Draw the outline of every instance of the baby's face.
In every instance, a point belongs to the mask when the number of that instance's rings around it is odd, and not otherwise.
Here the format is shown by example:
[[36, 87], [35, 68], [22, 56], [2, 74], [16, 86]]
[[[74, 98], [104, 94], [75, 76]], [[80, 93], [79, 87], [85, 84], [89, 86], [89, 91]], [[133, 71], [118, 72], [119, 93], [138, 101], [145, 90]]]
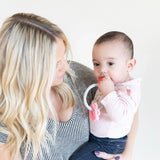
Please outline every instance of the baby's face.
[[94, 46], [93, 51], [92, 58], [93, 56], [94, 73], [97, 80], [105, 74], [108, 74], [113, 82], [115, 84], [124, 82], [130, 79], [129, 72], [129, 66], [130, 58], [126, 55], [128, 55], [127, 53], [128, 51], [125, 46], [122, 42], [117, 41], [113, 40], [115, 41], [110, 41], [99, 44]]

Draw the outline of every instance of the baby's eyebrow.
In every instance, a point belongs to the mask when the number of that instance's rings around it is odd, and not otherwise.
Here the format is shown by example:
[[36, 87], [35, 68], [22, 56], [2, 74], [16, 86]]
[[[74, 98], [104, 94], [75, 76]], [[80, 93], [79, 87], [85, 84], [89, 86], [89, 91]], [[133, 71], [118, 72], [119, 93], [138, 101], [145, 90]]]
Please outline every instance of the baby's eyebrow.
[[119, 59], [118, 58], [112, 57], [108, 57], [105, 59], [113, 59], [111, 60], [115, 59]]
[[[119, 58], [111, 57], [106, 57], [108, 58], [104, 58], [104, 60], [115, 60]], [[94, 59], [91, 61], [99, 61], [95, 59]]]

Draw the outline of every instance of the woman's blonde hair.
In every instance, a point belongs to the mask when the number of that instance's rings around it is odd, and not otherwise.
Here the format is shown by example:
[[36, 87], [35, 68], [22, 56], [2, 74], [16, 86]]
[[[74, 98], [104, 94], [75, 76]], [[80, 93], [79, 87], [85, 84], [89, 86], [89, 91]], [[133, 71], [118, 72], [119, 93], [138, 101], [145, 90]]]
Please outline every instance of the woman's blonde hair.
[[[16, 159], [20, 151], [21, 144], [25, 142], [25, 160], [30, 150], [31, 146], [33, 147], [33, 158], [34, 160], [38, 152], [41, 152], [41, 142], [45, 142], [46, 138], [46, 129], [48, 113], [49, 109], [52, 112], [54, 121], [56, 121], [56, 113], [50, 99], [50, 92], [56, 65], [56, 38], [62, 39], [65, 45], [66, 53], [68, 53], [69, 45], [67, 38], [59, 27], [42, 17], [33, 14], [21, 13], [17, 13], [7, 19], [3, 24], [0, 31], [0, 124], [0, 131], [8, 135], [7, 146], [10, 150], [12, 159]], [[64, 108], [75, 105], [75, 100], [72, 91], [68, 85], [64, 83], [58, 87], [57, 92], [65, 105]]]

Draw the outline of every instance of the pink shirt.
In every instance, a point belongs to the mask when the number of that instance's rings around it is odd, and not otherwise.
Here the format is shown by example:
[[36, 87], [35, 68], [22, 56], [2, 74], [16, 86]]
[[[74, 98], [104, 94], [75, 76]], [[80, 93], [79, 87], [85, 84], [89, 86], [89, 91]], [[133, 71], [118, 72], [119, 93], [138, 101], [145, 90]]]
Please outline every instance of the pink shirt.
[[112, 92], [102, 99], [102, 93], [97, 90], [93, 103], [97, 102], [99, 106], [100, 105], [103, 105], [103, 108], [99, 111], [101, 112], [98, 120], [92, 121], [90, 118], [90, 132], [94, 135], [98, 137], [99, 137], [120, 138], [128, 134], [130, 130], [134, 116], [136, 112], [140, 102], [140, 85], [141, 79], [134, 79], [127, 82], [125, 82], [121, 84], [116, 84], [115, 87], [115, 91]]

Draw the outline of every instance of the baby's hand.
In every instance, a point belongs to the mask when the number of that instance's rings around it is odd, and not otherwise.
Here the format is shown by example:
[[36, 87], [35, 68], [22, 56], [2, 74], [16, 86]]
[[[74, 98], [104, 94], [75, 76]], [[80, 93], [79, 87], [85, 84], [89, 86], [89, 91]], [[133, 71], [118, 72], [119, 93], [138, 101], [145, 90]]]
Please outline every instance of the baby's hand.
[[113, 82], [107, 74], [106, 76], [105, 76], [102, 78], [100, 78], [102, 79], [98, 81], [98, 88], [100, 91], [101, 93], [102, 91], [103, 97], [104, 97], [110, 93], [110, 92], [114, 91], [114, 83]]

